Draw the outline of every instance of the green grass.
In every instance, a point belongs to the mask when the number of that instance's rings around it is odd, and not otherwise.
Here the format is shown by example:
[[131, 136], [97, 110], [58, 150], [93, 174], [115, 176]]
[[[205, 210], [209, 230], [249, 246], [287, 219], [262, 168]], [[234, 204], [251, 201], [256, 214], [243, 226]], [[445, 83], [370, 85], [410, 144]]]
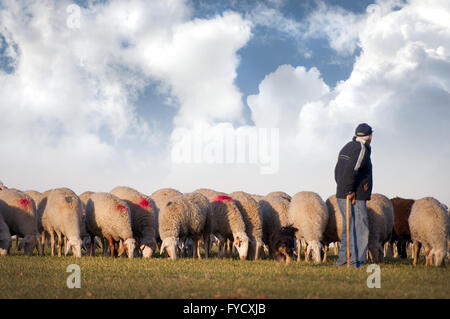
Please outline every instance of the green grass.
[[[366, 271], [367, 267], [357, 269], [333, 266], [337, 256], [330, 256], [326, 264], [315, 265], [304, 262], [294, 262], [287, 266], [279, 265], [270, 260], [250, 261], [209, 259], [195, 260], [189, 258], [173, 261], [163, 258], [154, 258], [150, 260], [102, 257], [98, 256], [94, 258], [86, 257], [79, 259], [68, 257], [33, 256], [27, 257], [13, 250], [10, 256], [0, 257], [0, 298], [237, 298], [450, 298], [450, 269], [446, 268], [425, 267], [423, 257], [420, 265], [413, 267], [410, 258], [406, 261], [387, 259], [386, 263], [381, 265], [381, 288], [367, 288], [366, 282], [369, 275]], [[81, 269], [81, 289], [69, 289], [66, 285], [67, 277], [71, 274], [66, 272], [66, 267], [71, 264], [78, 264]]]

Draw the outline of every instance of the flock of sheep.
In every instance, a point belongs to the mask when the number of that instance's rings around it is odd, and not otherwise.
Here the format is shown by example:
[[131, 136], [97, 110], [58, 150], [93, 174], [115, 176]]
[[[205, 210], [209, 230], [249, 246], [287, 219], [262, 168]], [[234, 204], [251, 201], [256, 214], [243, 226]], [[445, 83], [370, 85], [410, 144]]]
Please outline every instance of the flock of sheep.
[[[129, 258], [137, 257], [150, 258], [156, 250], [172, 259], [187, 255], [200, 259], [202, 248], [207, 259], [214, 242], [218, 245], [218, 258], [231, 257], [234, 249], [241, 259], [255, 260], [268, 257], [282, 263], [290, 263], [296, 253], [299, 262], [303, 245], [305, 260], [313, 260], [318, 263], [326, 261], [329, 244], [339, 244], [342, 228], [342, 215], [339, 210], [335, 195], [331, 196], [324, 202], [318, 194], [311, 192], [299, 192], [292, 197], [283, 192], [271, 192], [265, 196], [253, 195], [240, 191], [228, 194], [208, 189], [198, 189], [191, 193], [183, 193], [170, 188], [161, 189], [148, 196], [129, 187], [117, 187], [108, 193], [85, 192], [79, 196], [69, 189], [61, 188], [47, 191], [42, 194], [36, 191], [22, 191], [5, 187], [0, 181], [0, 255], [9, 255], [13, 235], [21, 239], [17, 247], [27, 255], [32, 255], [35, 248], [43, 255], [46, 242], [50, 241], [51, 255], [66, 255], [71, 251], [75, 257], [81, 257], [83, 248], [87, 255], [94, 256], [96, 247], [103, 249], [103, 255], [110, 253], [112, 257], [121, 256], [125, 251]], [[413, 242], [415, 266], [421, 245], [426, 256], [426, 265], [444, 265], [448, 253], [449, 225], [449, 209], [431, 196], [414, 201], [395, 197], [392, 201], [382, 194], [373, 194], [371, 200], [367, 202], [369, 227], [369, 256], [374, 263], [384, 262], [385, 246], [396, 245], [399, 257], [406, 258], [406, 243]]]

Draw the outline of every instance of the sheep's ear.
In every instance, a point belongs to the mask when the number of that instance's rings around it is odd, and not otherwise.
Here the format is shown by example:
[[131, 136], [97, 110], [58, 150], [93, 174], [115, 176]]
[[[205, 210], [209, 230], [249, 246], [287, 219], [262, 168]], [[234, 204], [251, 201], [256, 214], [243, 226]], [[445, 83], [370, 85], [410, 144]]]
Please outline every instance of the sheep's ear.
[[126, 244], [124, 243], [123, 243], [121, 248], [119, 249], [118, 253], [118, 257], [120, 257], [124, 252], [126, 248]]

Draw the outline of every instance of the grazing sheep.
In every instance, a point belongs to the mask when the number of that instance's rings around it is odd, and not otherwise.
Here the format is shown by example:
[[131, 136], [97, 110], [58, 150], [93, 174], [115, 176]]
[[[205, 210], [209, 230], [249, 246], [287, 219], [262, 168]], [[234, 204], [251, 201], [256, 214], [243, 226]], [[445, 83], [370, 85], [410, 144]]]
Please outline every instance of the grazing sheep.
[[150, 196], [153, 201], [154, 201], [155, 207], [155, 213], [154, 211], [155, 219], [155, 238], [159, 246], [161, 246], [162, 241], [160, 237], [159, 230], [159, 212], [161, 207], [164, 207], [171, 198], [177, 196], [178, 196], [183, 194], [177, 190], [170, 188], [164, 188], [156, 191]]
[[[82, 221], [81, 237], [83, 242], [83, 247], [90, 247], [91, 242], [91, 238], [87, 231], [86, 216], [86, 206], [87, 202], [92, 194], [94, 194], [94, 192], [90, 191], [86, 191], [79, 195], [79, 197], [82, 203], [83, 208]], [[107, 247], [106, 242], [104, 238], [102, 238], [98, 240], [101, 240], [103, 244], [102, 246], [103, 250], [103, 256], [106, 256], [107, 251]], [[96, 247], [100, 247], [99, 243], [97, 239], [98, 238], [94, 238]]]
[[369, 228], [368, 250], [373, 262], [379, 263], [384, 261], [384, 251], [383, 247], [386, 242], [390, 241], [394, 223], [394, 209], [391, 201], [386, 196], [379, 194], [372, 194], [370, 200], [366, 202]]
[[264, 245], [262, 240], [263, 234], [262, 223], [262, 219], [258, 203], [247, 193], [240, 191], [236, 191], [228, 195], [236, 202], [238, 208], [240, 211], [244, 221], [245, 225], [246, 232], [249, 239], [249, 247], [248, 252], [247, 259], [251, 260], [255, 260], [260, 259], [260, 255]]
[[282, 194], [273, 192], [274, 193], [270, 193], [261, 199], [258, 203], [259, 205], [263, 223], [263, 241], [269, 248], [269, 254], [271, 258], [274, 258], [274, 252], [271, 248], [275, 246], [270, 242], [273, 235], [280, 232], [281, 228], [288, 226], [289, 222], [288, 216], [288, 212], [290, 203]]
[[448, 213], [444, 208], [439, 201], [431, 197], [425, 197], [414, 202], [409, 218], [409, 226], [414, 249], [414, 259], [413, 264], [417, 265], [420, 245], [423, 245], [426, 258], [426, 265], [430, 266], [434, 263], [435, 266], [445, 266], [445, 257], [447, 253], [448, 245], [449, 227], [449, 217]]
[[[332, 195], [326, 200], [326, 204], [328, 209], [329, 217], [326, 228], [324, 232], [322, 240], [324, 244], [324, 255], [323, 262], [326, 262], [327, 256], [328, 248], [331, 243], [334, 243], [335, 248], [336, 247], [340, 246], [341, 237], [343, 229], [343, 219], [338, 205], [336, 196]], [[338, 255], [339, 248], [337, 250], [336, 255]]]
[[394, 211], [394, 225], [391, 243], [395, 243], [396, 241], [398, 253], [402, 259], [407, 258], [407, 248], [406, 250], [407, 243], [411, 243], [411, 237], [408, 220], [414, 200], [396, 197], [391, 199], [393, 205]]
[[6, 223], [3, 218], [2, 214], [0, 212], [0, 256], [4, 256], [7, 255], [9, 249], [11, 244], [11, 235], [9, 231], [9, 229]]
[[269, 248], [272, 253], [273, 258], [279, 263], [284, 264], [289, 264], [292, 260], [294, 254], [295, 248], [295, 233], [299, 230], [291, 226], [287, 226], [280, 229], [280, 230], [271, 234], [270, 242], [270, 246]]
[[67, 188], [59, 188], [51, 191], [48, 196], [45, 208], [42, 215], [42, 225], [45, 231], [50, 235], [51, 251], [51, 255], [54, 256], [55, 240], [55, 232], [59, 240], [58, 241], [57, 246], [58, 256], [61, 256], [61, 251], [63, 244], [63, 235], [67, 240], [65, 251], [66, 256], [71, 248], [75, 257], [81, 257], [81, 251], [82, 243], [81, 239], [82, 217], [82, 204], [78, 196], [71, 190]]
[[238, 252], [240, 259], [245, 260], [248, 254], [249, 240], [245, 230], [245, 224], [240, 211], [235, 201], [230, 197], [223, 193], [208, 189], [199, 189], [194, 192], [201, 193], [207, 197], [211, 204], [211, 231], [219, 240], [219, 258], [223, 258], [225, 255], [227, 240], [231, 240], [236, 248]]
[[113, 189], [110, 193], [125, 201], [128, 205], [131, 211], [131, 216], [133, 235], [141, 251], [144, 258], [150, 258], [156, 249], [155, 230], [155, 210], [153, 200], [149, 197], [129, 187], [120, 186]]
[[11, 236], [16, 235], [23, 238], [18, 247], [18, 250], [24, 249], [25, 254], [29, 256], [31, 255], [34, 249], [38, 244], [38, 235], [36, 209], [33, 200], [30, 196], [16, 189], [3, 189], [0, 193], [0, 212], [3, 216], [5, 222], [9, 229]]
[[[294, 227], [298, 229], [296, 236], [299, 244], [302, 238], [307, 242], [307, 250], [305, 258], [308, 262], [311, 251], [314, 261], [321, 263], [321, 242], [329, 217], [328, 209], [325, 203], [318, 194], [311, 192], [299, 192], [293, 196], [288, 211], [289, 221]], [[300, 260], [300, 251], [299, 249], [297, 258]]]
[[290, 202], [292, 198], [290, 195], [284, 192], [280, 191], [273, 191], [275, 192], [271, 192], [266, 195], [266, 197], [269, 196], [276, 196], [281, 197], [285, 199]]
[[[130, 209], [126, 202], [109, 193], [93, 193], [87, 202], [86, 207], [86, 214], [87, 230], [91, 237], [90, 255], [95, 256], [95, 235], [101, 238], [105, 237], [109, 244], [111, 253], [111, 257], [120, 256], [126, 250], [128, 257], [133, 259], [136, 242], [133, 236], [131, 221], [131, 216]], [[119, 250], [118, 244], [121, 239], [125, 242]]]
[[[162, 241], [161, 252], [162, 254], [166, 249], [171, 259], [177, 259], [176, 249], [180, 241], [189, 238], [193, 241], [194, 248], [193, 253], [193, 258], [200, 258], [197, 247], [199, 239], [203, 237], [205, 243], [205, 247], [209, 248], [210, 228], [208, 218], [211, 214], [211, 206], [208, 200], [203, 194], [193, 192], [180, 195], [173, 197], [167, 202], [165, 206], [160, 207], [159, 220], [159, 230]], [[205, 257], [208, 257], [209, 249], [205, 249]]]

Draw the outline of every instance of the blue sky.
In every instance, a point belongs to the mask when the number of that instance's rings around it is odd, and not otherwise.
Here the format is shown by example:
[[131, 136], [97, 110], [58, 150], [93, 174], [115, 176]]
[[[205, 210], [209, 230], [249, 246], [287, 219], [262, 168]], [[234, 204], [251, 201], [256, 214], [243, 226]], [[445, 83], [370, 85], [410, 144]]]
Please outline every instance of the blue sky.
[[[335, 191], [333, 172], [337, 151], [350, 139], [357, 124], [365, 121], [374, 127], [373, 153], [375, 192], [413, 198], [433, 196], [448, 204], [450, 146], [448, 142], [450, 111], [450, 4], [446, 0], [308, 1], [281, 0], [251, 1], [176, 0], [168, 1], [66, 1], [1, 0], [0, 12], [0, 146], [2, 150], [0, 179], [7, 185], [23, 189], [44, 190], [59, 186], [68, 186], [79, 192], [87, 190], [108, 190], [125, 183], [146, 193], [168, 186], [189, 192], [201, 186], [229, 192], [239, 190], [263, 194], [277, 189], [293, 194], [302, 190], [317, 191], [324, 199]], [[172, 157], [180, 130], [188, 133], [199, 123], [206, 128], [204, 139], [221, 128], [229, 128], [233, 134], [245, 130], [278, 128], [280, 137], [276, 155], [280, 168], [272, 174], [260, 174], [260, 164], [175, 163]]]

